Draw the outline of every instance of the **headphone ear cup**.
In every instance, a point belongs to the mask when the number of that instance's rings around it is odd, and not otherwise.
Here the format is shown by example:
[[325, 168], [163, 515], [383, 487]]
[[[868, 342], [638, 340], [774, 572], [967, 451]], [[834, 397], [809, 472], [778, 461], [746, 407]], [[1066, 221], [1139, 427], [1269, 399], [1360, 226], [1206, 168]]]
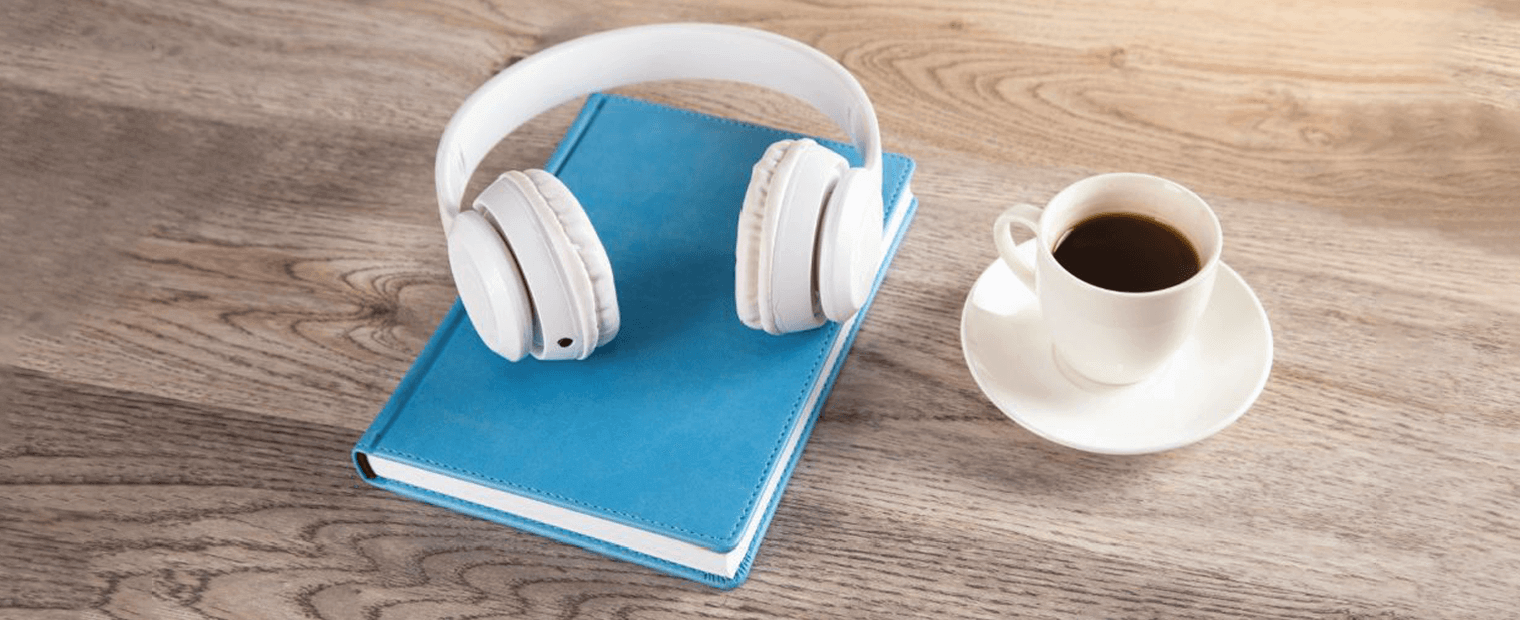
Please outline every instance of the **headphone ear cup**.
[[755, 167], [740, 219], [736, 253], [736, 308], [745, 324], [775, 335], [817, 327], [825, 323], [816, 288], [818, 231], [828, 197], [849, 166], [843, 157], [809, 139], [779, 141], [771, 146]]
[[[536, 181], [523, 172], [509, 170], [481, 193], [474, 204], [476, 210], [506, 242], [505, 247], [521, 272], [531, 306], [532, 327], [528, 350], [535, 358], [543, 360], [585, 359], [603, 341], [598, 309], [605, 304], [597, 299], [597, 287], [592, 280], [588, 260], [606, 265], [605, 252], [578, 203], [565, 187], [546, 172]], [[610, 291], [610, 266], [597, 271], [597, 278], [609, 280], [602, 288]], [[609, 299], [615, 330], [616, 303], [614, 292]], [[550, 188], [550, 197], [546, 197], [540, 188], [541, 184]], [[576, 230], [577, 243], [566, 230]]]
[[883, 211], [880, 182], [862, 169], [849, 169], [832, 192], [821, 224], [818, 261], [816, 273], [819, 297], [824, 313], [830, 320], [842, 322], [849, 319], [863, 306], [873, 287], [884, 252], [884, 243], [882, 239]]
[[498, 230], [478, 211], [471, 210], [457, 214], [447, 235], [450, 266], [458, 293], [474, 328], [488, 348], [510, 361], [518, 361], [529, 352], [533, 339], [533, 315], [526, 284], [519, 268]]

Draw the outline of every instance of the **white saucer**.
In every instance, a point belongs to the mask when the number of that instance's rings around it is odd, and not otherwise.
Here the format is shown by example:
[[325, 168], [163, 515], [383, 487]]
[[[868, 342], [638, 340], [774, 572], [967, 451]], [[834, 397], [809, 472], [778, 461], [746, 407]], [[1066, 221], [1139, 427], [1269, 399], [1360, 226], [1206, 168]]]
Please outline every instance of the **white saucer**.
[[[1270, 325], [1258, 299], [1236, 271], [1221, 263], [1211, 300], [1194, 334], [1159, 372], [1130, 386], [1112, 386], [1071, 379], [1058, 367], [1033, 292], [1011, 273], [1001, 260], [995, 261], [981, 274], [968, 297], [961, 319], [961, 343], [966, 362], [979, 387], [1002, 412], [1029, 431], [1051, 441], [1085, 451], [1110, 454], [1142, 454], [1178, 448], [1209, 437], [1233, 423], [1253, 404], [1266, 383], [1272, 365], [1273, 349]], [[1025, 242], [1018, 250], [1032, 254], [1032, 246]]]

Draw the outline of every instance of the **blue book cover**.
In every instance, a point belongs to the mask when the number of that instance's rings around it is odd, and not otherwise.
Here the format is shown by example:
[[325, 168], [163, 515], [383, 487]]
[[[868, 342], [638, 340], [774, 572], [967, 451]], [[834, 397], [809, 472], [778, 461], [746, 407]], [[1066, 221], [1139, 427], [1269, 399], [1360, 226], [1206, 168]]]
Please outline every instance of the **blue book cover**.
[[[352, 453], [363, 478], [390, 491], [718, 587], [733, 588], [746, 579], [765, 529], [870, 302], [850, 321], [779, 337], [744, 327], [734, 308], [734, 257], [738, 218], [752, 167], [772, 142], [801, 135], [612, 95], [591, 95], [546, 166], [577, 195], [605, 245], [616, 277], [623, 327], [615, 340], [580, 362], [506, 361], [485, 348], [457, 301]], [[875, 281], [878, 289], [917, 206], [908, 185], [914, 165], [906, 156], [884, 154], [885, 258]], [[858, 166], [860, 158], [849, 145], [819, 139]]]

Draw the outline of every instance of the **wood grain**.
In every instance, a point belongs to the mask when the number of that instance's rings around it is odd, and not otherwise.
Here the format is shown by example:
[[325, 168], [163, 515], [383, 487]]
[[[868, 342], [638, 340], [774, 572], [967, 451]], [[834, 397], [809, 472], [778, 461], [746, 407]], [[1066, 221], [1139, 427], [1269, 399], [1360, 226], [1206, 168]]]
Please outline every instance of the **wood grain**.
[[[1520, 9], [1511, 3], [1165, 0], [857, 3], [831, 0], [567, 2], [16, 1], [0, 7], [0, 618], [575, 617], [1512, 618], [1520, 600], [1520, 243]], [[375, 490], [353, 475], [346, 456], [454, 298], [433, 202], [432, 153], [448, 114], [487, 76], [547, 45], [604, 28], [681, 19], [761, 26], [813, 44], [854, 70], [876, 103], [887, 148], [915, 157], [920, 213], [802, 458], [746, 586], [724, 593]], [[1220, 213], [1229, 261], [1261, 297], [1274, 327], [1276, 365], [1260, 401], [1232, 428], [1191, 448], [1137, 458], [1102, 457], [1056, 447], [1011, 424], [979, 392], [961, 360], [957, 318], [971, 282], [995, 256], [986, 231], [1011, 202], [1043, 202], [1071, 181], [1112, 169], [1160, 173], [1198, 190]], [[837, 136], [820, 115], [783, 97], [739, 85], [683, 82], [627, 89], [627, 93], [748, 120]], [[488, 158], [487, 171], [534, 166], [546, 157], [577, 109], [573, 102], [536, 119]]]

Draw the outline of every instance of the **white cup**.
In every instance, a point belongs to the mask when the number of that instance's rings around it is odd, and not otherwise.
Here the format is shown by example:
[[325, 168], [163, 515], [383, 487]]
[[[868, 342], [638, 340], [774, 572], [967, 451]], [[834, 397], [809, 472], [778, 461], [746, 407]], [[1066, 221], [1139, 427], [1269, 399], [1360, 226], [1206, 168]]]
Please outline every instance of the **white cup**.
[[[1222, 250], [1222, 233], [1215, 213], [1199, 196], [1175, 182], [1146, 174], [1112, 173], [1085, 178], [1060, 191], [1043, 210], [1025, 203], [1008, 208], [995, 222], [993, 232], [1002, 260], [1036, 295], [1053, 347], [1058, 367], [1102, 384], [1121, 385], [1136, 383], [1161, 368], [1193, 331], [1210, 298]], [[1133, 213], [1159, 220], [1180, 231], [1197, 252], [1201, 268], [1184, 282], [1149, 292], [1125, 292], [1098, 287], [1073, 275], [1056, 260], [1053, 253], [1067, 232], [1083, 221], [1101, 213]], [[1011, 227], [1017, 224], [1035, 233], [1033, 265], [1016, 252]]]

